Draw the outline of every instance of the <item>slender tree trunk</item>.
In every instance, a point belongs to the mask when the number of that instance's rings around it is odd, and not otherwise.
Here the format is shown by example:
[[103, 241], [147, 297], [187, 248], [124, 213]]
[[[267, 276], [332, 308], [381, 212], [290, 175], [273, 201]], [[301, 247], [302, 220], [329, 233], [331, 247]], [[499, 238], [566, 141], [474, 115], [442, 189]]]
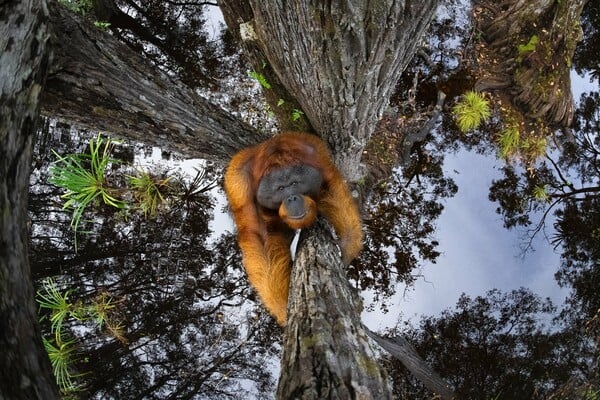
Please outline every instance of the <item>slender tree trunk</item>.
[[288, 316], [281, 367], [281, 373], [277, 394], [277, 399], [386, 399], [392, 397], [385, 372], [381, 369], [360, 319], [362, 304], [357, 292], [348, 283], [338, 250], [330, 233], [330, 227], [320, 219], [303, 237], [292, 272], [290, 294], [288, 305]]
[[186, 86], [162, 73], [141, 56], [107, 33], [90, 25], [87, 21], [69, 12], [55, 2], [51, 2], [50, 7], [53, 24], [52, 46], [56, 56], [42, 99], [42, 110], [45, 115], [60, 118], [87, 128], [105, 131], [176, 152], [188, 157], [198, 157], [221, 162], [241, 148], [255, 144], [267, 137], [219, 107], [213, 105]]
[[52, 399], [59, 398], [47, 355], [41, 343], [41, 332], [38, 325], [28, 258], [27, 203], [32, 146], [32, 141], [39, 112], [38, 99], [43, 87], [50, 57], [46, 46], [48, 38], [48, 13], [45, 1], [3, 1], [0, 10], [0, 226], [0, 399], [19, 400]]

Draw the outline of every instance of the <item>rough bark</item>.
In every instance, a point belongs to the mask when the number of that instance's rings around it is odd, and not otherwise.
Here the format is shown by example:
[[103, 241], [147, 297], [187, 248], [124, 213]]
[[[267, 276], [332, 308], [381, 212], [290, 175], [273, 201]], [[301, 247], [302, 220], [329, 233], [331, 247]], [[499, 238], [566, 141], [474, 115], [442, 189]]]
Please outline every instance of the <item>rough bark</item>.
[[[364, 175], [360, 160], [366, 143], [380, 118], [399, 76], [412, 57], [437, 5], [437, 1], [411, 2], [352, 2], [336, 1], [332, 3], [300, 2], [290, 4], [279, 1], [265, 3], [253, 0], [222, 0], [219, 4], [231, 31], [244, 40], [243, 49], [255, 68], [266, 62], [268, 66], [261, 69], [269, 82], [277, 82], [273, 91], [282, 97], [287, 95], [298, 101], [313, 128], [328, 141], [337, 165], [351, 182]], [[298, 259], [295, 263], [290, 291], [288, 319], [284, 340], [284, 351], [277, 398], [388, 398], [390, 394], [384, 373], [378, 364], [360, 320], [360, 305], [345, 275], [326, 229], [319, 226], [301, 246]]]
[[[550, 127], [565, 127], [571, 124], [574, 110], [570, 78], [570, 65], [577, 42], [581, 40], [582, 34], [579, 22], [582, 10], [587, 0], [560, 1], [548, 0], [516, 0], [506, 1], [499, 7], [495, 1], [481, 0], [477, 2], [480, 6], [476, 13], [477, 28], [482, 32], [487, 45], [481, 50], [481, 60], [487, 73], [475, 84], [476, 90], [494, 90], [507, 95], [513, 103], [530, 122], [533, 127], [535, 121], [540, 120]], [[519, 46], [528, 45], [534, 36], [538, 39], [532, 50], [519, 50]]]
[[315, 227], [303, 233], [292, 273], [287, 322], [277, 395], [277, 399], [383, 399], [392, 397], [385, 372], [379, 364], [368, 337], [372, 338], [380, 346], [403, 363], [427, 388], [444, 400], [455, 398], [452, 388], [432, 370], [403, 337], [385, 338], [369, 330], [359, 321], [362, 302], [355, 289], [349, 286], [344, 267], [340, 261], [339, 250], [333, 243], [328, 224], [321, 219]]
[[267, 137], [227, 112], [209, 102], [184, 85], [161, 72], [140, 55], [102, 30], [96, 28], [86, 21], [52, 2], [50, 8], [53, 24], [52, 44], [55, 54], [55, 58], [42, 99], [42, 111], [46, 115], [63, 119], [87, 128], [109, 132], [179, 153], [187, 157], [198, 157], [217, 161], [227, 160], [236, 150], [256, 143]]
[[41, 343], [41, 332], [38, 325], [28, 258], [27, 205], [28, 188], [32, 148], [32, 141], [39, 112], [38, 98], [43, 86], [50, 56], [46, 45], [48, 37], [48, 13], [45, 1], [2, 1], [0, 9], [0, 263], [0, 399], [25, 400], [59, 398], [47, 355]]
[[[314, 130], [305, 114], [301, 114], [295, 121], [292, 117], [294, 110], [301, 109], [295, 98], [291, 95], [273, 69], [268, 63], [257, 42], [253, 40], [248, 40], [242, 36], [243, 26], [239, 22], [246, 21], [251, 21], [253, 17], [253, 13], [249, 3], [245, 0], [239, 1], [219, 1], [219, 5], [229, 30], [241, 47], [245, 57], [250, 63], [253, 70], [261, 74], [269, 84], [270, 88], [262, 88], [266, 100], [277, 121], [281, 131], [302, 131], [311, 132]], [[243, 35], [247, 35], [246, 31]]]
[[[332, 2], [296, 2], [247, 0], [223, 0], [223, 11], [250, 5], [254, 38], [264, 57], [289, 92], [298, 102], [315, 130], [328, 140], [337, 164], [351, 181], [361, 178], [360, 159], [364, 146], [380, 117], [399, 76], [416, 51], [420, 38], [427, 27], [437, 6], [437, 0], [428, 0], [420, 2], [387, 1], [371, 1], [349, 2], [341, 0]], [[231, 30], [240, 30], [239, 24], [249, 20], [237, 21], [237, 26], [229, 26]]]
[[360, 320], [361, 302], [355, 290], [349, 286], [337, 248], [330, 234], [330, 228], [321, 220], [303, 236], [292, 273], [287, 322], [281, 366], [282, 371], [277, 392], [277, 399], [385, 399], [391, 397], [386, 375], [379, 365]]

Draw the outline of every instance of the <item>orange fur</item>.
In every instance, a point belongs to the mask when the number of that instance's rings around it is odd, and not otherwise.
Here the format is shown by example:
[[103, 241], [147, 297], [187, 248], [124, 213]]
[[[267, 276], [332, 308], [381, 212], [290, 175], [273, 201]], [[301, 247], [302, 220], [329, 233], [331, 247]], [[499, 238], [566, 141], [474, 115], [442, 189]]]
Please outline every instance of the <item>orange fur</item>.
[[[257, 291], [264, 305], [281, 325], [285, 324], [291, 265], [290, 244], [294, 234], [294, 229], [306, 227], [314, 221], [316, 210], [326, 217], [332, 224], [339, 238], [344, 262], [348, 264], [357, 256], [362, 247], [361, 219], [355, 203], [341, 175], [331, 160], [325, 143], [313, 135], [302, 133], [283, 133], [253, 147], [245, 149], [234, 155], [225, 173], [225, 189], [238, 230], [238, 242], [242, 251], [243, 261], [250, 282]], [[323, 184], [319, 195], [314, 198], [304, 196], [308, 212], [301, 220], [288, 220], [285, 206], [281, 206], [278, 213], [266, 210], [258, 204], [255, 196], [261, 177], [278, 168], [306, 164], [318, 170], [323, 175]]]

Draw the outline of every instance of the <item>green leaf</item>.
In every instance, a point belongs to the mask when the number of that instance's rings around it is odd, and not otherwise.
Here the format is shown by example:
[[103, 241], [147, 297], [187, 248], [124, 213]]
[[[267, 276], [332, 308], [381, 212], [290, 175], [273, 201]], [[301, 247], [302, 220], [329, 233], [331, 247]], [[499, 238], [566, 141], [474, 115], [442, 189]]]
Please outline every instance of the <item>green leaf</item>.
[[271, 85], [262, 74], [258, 72], [253, 70], [248, 73], [248, 74], [251, 78], [256, 79], [263, 88], [267, 89], [271, 89]]
[[533, 35], [530, 39], [527, 44], [517, 46], [518, 56], [516, 61], [521, 62], [523, 57], [527, 55], [527, 54], [535, 51], [537, 46], [539, 43], [539, 38], [537, 35]]
[[300, 119], [302, 115], [304, 115], [303, 111], [302, 111], [298, 109], [294, 109], [292, 113], [292, 120], [295, 121], [299, 120]]
[[482, 95], [473, 91], [469, 91], [463, 95], [460, 101], [452, 108], [459, 128], [463, 133], [476, 128], [490, 117], [491, 113], [488, 100]]

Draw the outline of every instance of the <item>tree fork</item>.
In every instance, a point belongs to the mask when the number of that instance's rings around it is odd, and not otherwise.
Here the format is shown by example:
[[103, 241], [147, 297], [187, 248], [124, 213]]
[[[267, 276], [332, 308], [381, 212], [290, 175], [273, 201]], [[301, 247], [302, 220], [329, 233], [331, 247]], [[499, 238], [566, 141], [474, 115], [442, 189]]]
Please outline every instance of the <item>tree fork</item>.
[[337, 166], [349, 181], [359, 181], [365, 174], [360, 162], [363, 150], [381, 116], [400, 75], [412, 58], [419, 44], [418, 40], [426, 30], [439, 1], [406, 2], [389, 0], [374, 2], [367, 1], [355, 3], [343, 1], [325, 2], [301, 2], [291, 5], [280, 0], [269, 2], [254, 0], [220, 0], [221, 7], [226, 16], [231, 9], [243, 9], [247, 11], [242, 21], [226, 17], [230, 29], [238, 32], [240, 22], [253, 21], [254, 43], [287, 90], [300, 105], [311, 125], [328, 142]]

